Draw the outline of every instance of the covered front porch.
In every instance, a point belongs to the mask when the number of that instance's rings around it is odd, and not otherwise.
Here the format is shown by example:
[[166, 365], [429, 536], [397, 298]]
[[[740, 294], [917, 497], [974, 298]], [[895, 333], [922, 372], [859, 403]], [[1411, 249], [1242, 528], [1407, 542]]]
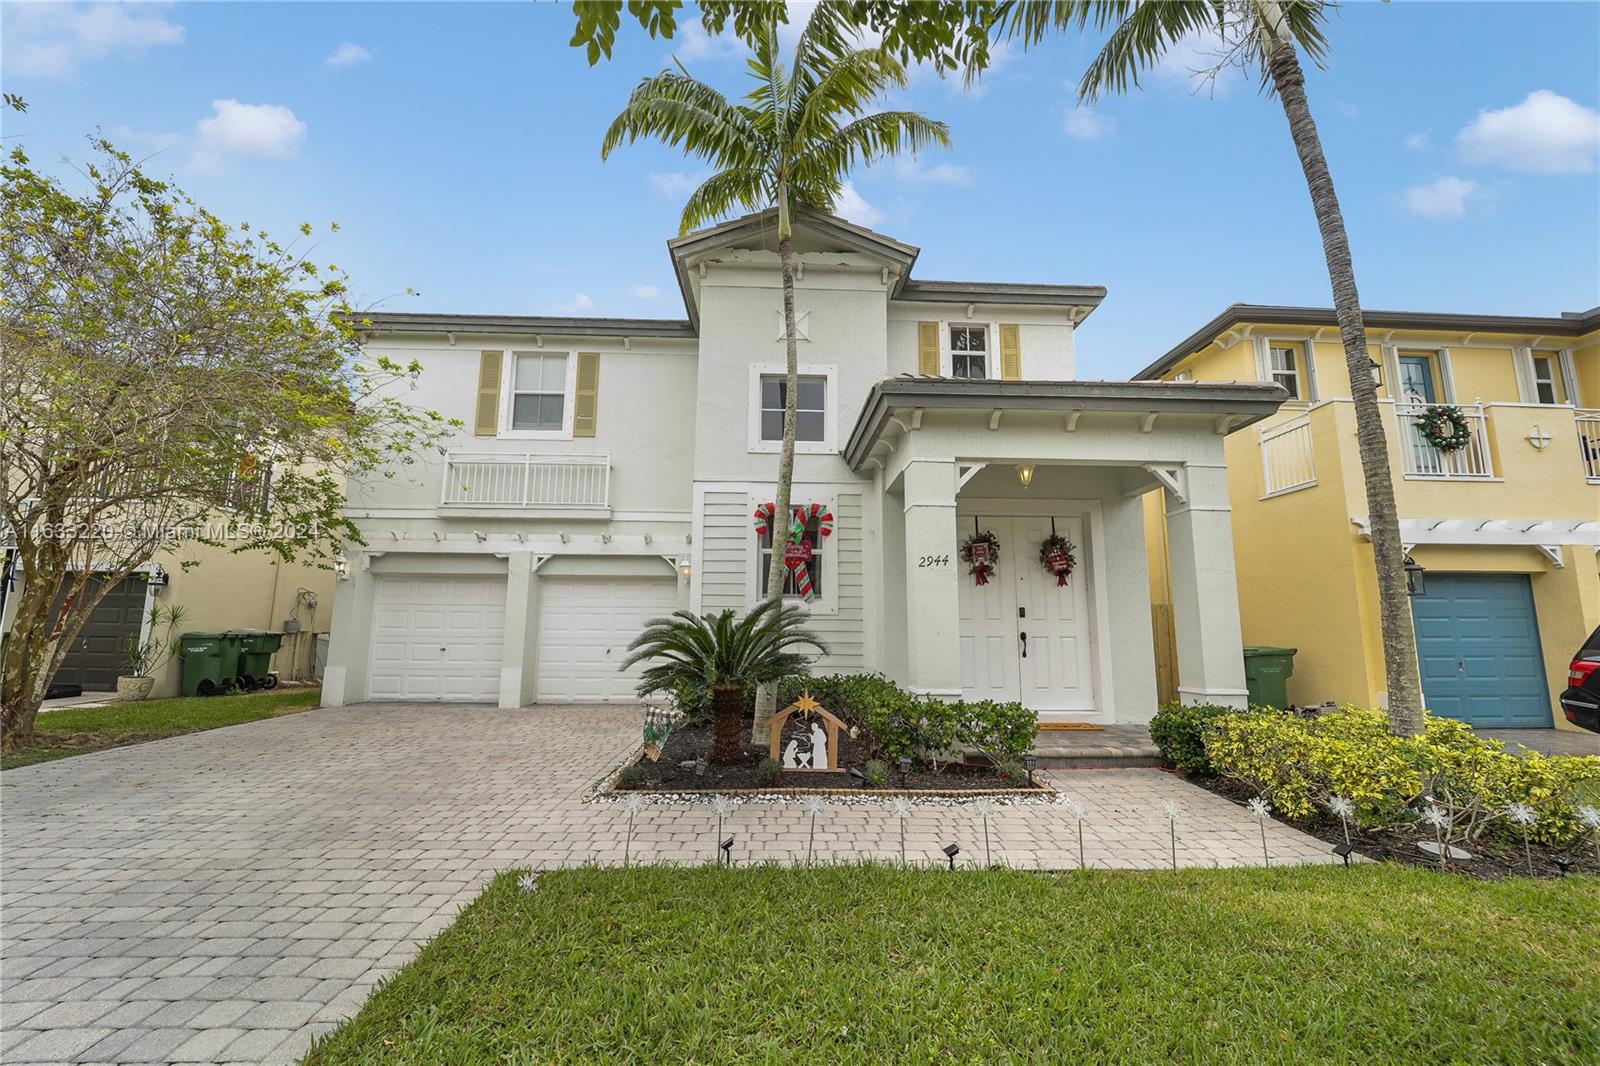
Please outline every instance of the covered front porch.
[[[1141, 496], [1159, 487], [1166, 489], [1180, 699], [1243, 706], [1246, 699], [1222, 435], [1274, 412], [1286, 395], [1277, 386], [1256, 384], [979, 381], [904, 376], [880, 382], [871, 392], [845, 451], [847, 462], [872, 477], [883, 494], [881, 547], [884, 583], [882, 660], [887, 674], [917, 693], [948, 699], [1020, 701], [1046, 725], [1146, 723], [1158, 707]], [[990, 543], [992, 568], [980, 583], [960, 549], [977, 534]]]

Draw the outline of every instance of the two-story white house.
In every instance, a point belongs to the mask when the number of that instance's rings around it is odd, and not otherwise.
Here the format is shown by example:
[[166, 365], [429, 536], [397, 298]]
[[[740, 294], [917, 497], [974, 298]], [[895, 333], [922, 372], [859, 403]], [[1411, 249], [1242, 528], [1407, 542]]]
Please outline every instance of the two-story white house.
[[[1156, 708], [1142, 496], [1166, 489], [1172, 603], [1185, 699], [1243, 704], [1245, 692], [1223, 442], [1226, 432], [1273, 414], [1287, 395], [1275, 384], [1078, 381], [1073, 335], [1105, 295], [1099, 286], [922, 281], [912, 273], [919, 249], [828, 215], [797, 217], [798, 437], [793, 504], [804, 512], [811, 558], [785, 580], [831, 647], [820, 671], [880, 671], [912, 690], [936, 696], [1020, 700], [1047, 719], [1140, 723]], [[772, 501], [782, 431], [784, 347], [774, 213], [767, 211], [667, 242], [688, 315], [685, 320], [375, 314], [367, 350], [423, 365], [416, 401], [467, 423], [447, 449], [349, 487], [348, 509], [367, 542], [347, 548], [346, 580], [339, 582], [324, 693], [330, 705], [369, 700], [483, 701], [510, 708], [536, 702], [633, 701], [636, 678], [617, 667], [646, 620], [677, 609], [746, 611], [761, 599], [772, 541], [758, 531], [759, 512]], [[982, 529], [999, 538], [998, 570], [981, 585], [959, 557], [963, 539]], [[1071, 541], [1076, 567], [1064, 580], [1041, 563], [1040, 543], [1054, 531]]]

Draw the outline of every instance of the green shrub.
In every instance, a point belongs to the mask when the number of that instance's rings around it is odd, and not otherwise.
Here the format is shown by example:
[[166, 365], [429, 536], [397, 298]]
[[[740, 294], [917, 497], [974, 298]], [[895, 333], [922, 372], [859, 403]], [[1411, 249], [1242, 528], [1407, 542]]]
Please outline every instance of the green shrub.
[[1184, 773], [1210, 775], [1217, 772], [1207, 756], [1204, 741], [1204, 726], [1213, 719], [1226, 715], [1237, 713], [1237, 708], [1208, 704], [1185, 704], [1174, 702], [1162, 706], [1149, 724], [1150, 735], [1165, 761]]
[[709, 688], [697, 680], [683, 679], [674, 684], [668, 691], [667, 695], [673, 707], [682, 717], [682, 723], [687, 725], [708, 723], [711, 718], [711, 693]]
[[1583, 832], [1575, 811], [1588, 792], [1600, 786], [1600, 756], [1546, 756], [1536, 753], [1512, 754], [1497, 741], [1479, 737], [1464, 722], [1427, 715], [1421, 737], [1391, 736], [1383, 712], [1348, 707], [1309, 719], [1260, 710], [1219, 716], [1202, 726], [1206, 753], [1217, 772], [1239, 779], [1269, 798], [1276, 808], [1292, 818], [1316, 815], [1332, 794], [1346, 796], [1356, 804], [1355, 822], [1372, 829], [1402, 823], [1426, 796], [1451, 814], [1455, 832], [1468, 841], [1488, 833], [1515, 837], [1521, 834], [1503, 816], [1512, 803], [1527, 803], [1539, 814], [1531, 837], [1552, 844], [1574, 843]]
[[643, 764], [635, 763], [624, 768], [618, 775], [615, 786], [619, 790], [630, 790], [639, 788], [647, 783], [647, 772]]
[[757, 766], [756, 777], [758, 784], [764, 787], [769, 787], [777, 783], [782, 773], [782, 764], [776, 760], [769, 758], [763, 758]]
[[868, 786], [875, 789], [881, 789], [887, 786], [889, 778], [889, 766], [881, 760], [874, 759], [867, 762], [864, 767], [864, 772]]
[[1022, 756], [1032, 748], [1037, 732], [1037, 716], [1019, 702], [1001, 703], [990, 701], [954, 704], [958, 718], [958, 741], [964, 745], [975, 747], [997, 764], [1019, 762]]
[[1026, 769], [1020, 762], [1009, 761], [1000, 764], [997, 769], [999, 776], [1009, 784], [1017, 786], [1025, 786], [1029, 784], [1029, 776]]

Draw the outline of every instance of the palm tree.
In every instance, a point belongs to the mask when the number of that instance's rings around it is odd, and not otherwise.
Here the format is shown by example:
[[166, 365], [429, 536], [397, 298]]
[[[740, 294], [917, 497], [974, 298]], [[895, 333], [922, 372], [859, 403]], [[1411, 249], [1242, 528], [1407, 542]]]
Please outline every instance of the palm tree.
[[746, 688], [807, 673], [812, 657], [794, 649], [808, 644], [821, 654], [828, 652], [824, 642], [803, 627], [803, 609], [766, 599], [737, 622], [731, 609], [714, 616], [682, 611], [648, 622], [645, 630], [630, 644], [623, 670], [645, 661], [655, 662], [644, 671], [637, 691], [641, 697], [687, 685], [711, 692], [714, 743], [711, 758], [716, 761], [733, 761], [742, 757], [741, 724]]
[[1411, 736], [1423, 730], [1418, 665], [1386, 438], [1377, 398], [1347, 234], [1328, 165], [1309, 105], [1298, 50], [1320, 63], [1328, 47], [1322, 28], [1327, 14], [1324, 0], [1161, 0], [1149, 3], [1126, 0], [1057, 0], [1051, 3], [1004, 3], [997, 6], [991, 31], [1035, 44], [1050, 32], [1092, 25], [1111, 34], [1080, 80], [1078, 98], [1089, 103], [1106, 94], [1123, 92], [1172, 47], [1191, 34], [1215, 33], [1228, 51], [1217, 58], [1216, 69], [1235, 62], [1261, 71], [1263, 84], [1280, 100], [1304, 174], [1320, 231], [1348, 370], [1357, 423], [1359, 452], [1365, 482], [1378, 587], [1391, 732]]
[[[768, 573], [766, 600], [780, 602], [785, 571], [780, 531], [791, 513], [797, 390], [797, 345], [794, 298], [793, 211], [799, 205], [831, 213], [852, 168], [932, 145], [949, 146], [948, 126], [912, 111], [865, 112], [885, 90], [906, 84], [902, 62], [881, 48], [838, 48], [840, 29], [831, 9], [819, 9], [800, 34], [791, 69], [780, 62], [776, 18], [769, 16], [755, 28], [749, 73], [755, 84], [738, 105], [678, 67], [643, 79], [606, 133], [601, 152], [603, 160], [622, 143], [653, 136], [707, 162], [715, 171], [687, 198], [679, 228], [683, 234], [739, 210], [758, 211], [776, 206], [786, 351], [783, 433], [775, 499], [775, 544]], [[759, 705], [751, 740], [764, 742], [772, 707]]]

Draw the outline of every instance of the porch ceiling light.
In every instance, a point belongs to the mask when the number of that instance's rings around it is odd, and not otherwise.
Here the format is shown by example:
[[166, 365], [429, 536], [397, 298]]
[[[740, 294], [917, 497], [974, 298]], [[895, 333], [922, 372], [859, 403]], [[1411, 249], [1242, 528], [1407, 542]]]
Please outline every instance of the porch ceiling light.
[[1015, 467], [1020, 482], [1025, 489], [1029, 487], [1034, 476], [1035, 468], [1033, 464], [1020, 464]]

